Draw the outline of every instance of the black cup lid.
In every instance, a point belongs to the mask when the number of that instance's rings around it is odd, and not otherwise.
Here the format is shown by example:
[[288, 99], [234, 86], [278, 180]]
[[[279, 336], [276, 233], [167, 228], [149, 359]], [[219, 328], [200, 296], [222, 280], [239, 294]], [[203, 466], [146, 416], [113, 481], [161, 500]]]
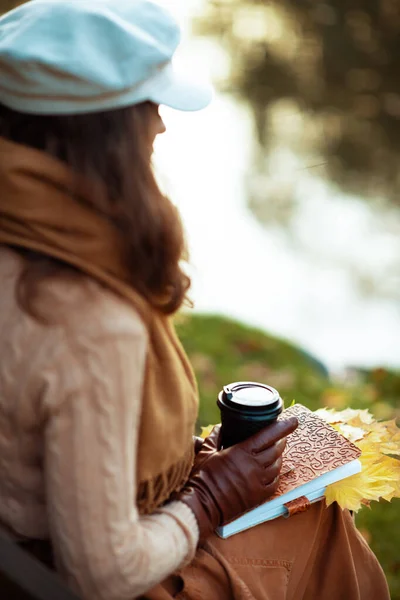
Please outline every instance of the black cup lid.
[[255, 382], [236, 382], [223, 387], [223, 398], [226, 404], [230, 405], [233, 408], [247, 407], [252, 410], [271, 408], [280, 403], [280, 395], [276, 389], [267, 385]]

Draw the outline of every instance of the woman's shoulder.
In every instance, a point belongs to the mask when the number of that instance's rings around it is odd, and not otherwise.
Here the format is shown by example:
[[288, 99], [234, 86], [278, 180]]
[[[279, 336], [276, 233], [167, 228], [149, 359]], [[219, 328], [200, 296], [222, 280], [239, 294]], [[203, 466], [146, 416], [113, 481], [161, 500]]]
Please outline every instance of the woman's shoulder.
[[[107, 336], [128, 336], [133, 335], [139, 339], [147, 340], [147, 328], [138, 311], [134, 306], [90, 277], [79, 272], [65, 271], [61, 270], [59, 274], [39, 281], [34, 301], [31, 305], [33, 312], [44, 318], [39, 320], [36, 324], [38, 328], [44, 327], [48, 332], [64, 330], [68, 337], [88, 337], [93, 338]], [[7, 297], [9, 305], [18, 305], [17, 287], [19, 279], [24, 269], [24, 261], [19, 254], [2, 246], [0, 250], [0, 279], [2, 284], [4, 301]], [[28, 320], [35, 321], [34, 316], [25, 314]], [[39, 324], [43, 320], [46, 325]]]
[[101, 343], [108, 339], [116, 341], [124, 339], [131, 339], [136, 344], [147, 345], [148, 334], [146, 326], [139, 313], [133, 305], [88, 276], [79, 273], [71, 277], [60, 277], [53, 281], [48, 283], [47, 293], [49, 297], [47, 313], [58, 330], [63, 333], [63, 338], [69, 341], [72, 347], [85, 346], [93, 343]]
[[53, 312], [56, 322], [69, 329], [96, 336], [104, 334], [119, 335], [134, 335], [140, 338], [147, 338], [147, 328], [137, 309], [130, 303], [90, 277], [79, 273], [71, 277], [61, 277], [48, 284], [48, 294], [52, 298]]

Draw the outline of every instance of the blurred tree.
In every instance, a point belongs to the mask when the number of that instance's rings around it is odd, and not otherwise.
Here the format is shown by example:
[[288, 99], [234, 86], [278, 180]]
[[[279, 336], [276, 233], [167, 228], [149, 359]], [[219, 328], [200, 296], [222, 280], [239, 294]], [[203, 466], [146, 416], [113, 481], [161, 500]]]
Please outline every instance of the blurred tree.
[[256, 122], [260, 145], [265, 154], [272, 142], [270, 135], [271, 112], [276, 103], [285, 100], [287, 105], [302, 115], [304, 144], [312, 156], [325, 165], [325, 176], [344, 191], [364, 197], [383, 198], [400, 207], [400, 76], [397, 59], [400, 52], [400, 1], [394, 0], [210, 0], [205, 14], [195, 21], [195, 32], [213, 36], [227, 49], [232, 60], [229, 81], [231, 91], [250, 103]]

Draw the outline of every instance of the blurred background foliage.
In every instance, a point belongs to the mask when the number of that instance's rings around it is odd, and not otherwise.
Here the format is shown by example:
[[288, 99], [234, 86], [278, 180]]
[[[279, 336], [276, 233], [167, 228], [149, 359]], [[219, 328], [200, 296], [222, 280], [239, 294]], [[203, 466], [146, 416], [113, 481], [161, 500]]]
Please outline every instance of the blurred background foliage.
[[308, 155], [311, 163], [320, 164], [325, 176], [343, 191], [367, 198], [378, 198], [400, 207], [400, 175], [398, 167], [400, 152], [400, 77], [398, 69], [398, 58], [400, 51], [400, 3], [395, 0], [210, 0], [195, 23], [195, 32], [217, 38], [220, 45], [227, 49], [230, 60], [230, 68], [224, 83], [225, 88], [250, 103], [255, 119], [260, 147], [265, 155], [273, 140], [273, 120], [278, 108], [283, 120], [286, 113], [297, 114], [302, 122], [301, 139], [297, 139], [298, 150]]
[[[200, 407], [198, 427], [220, 422], [219, 410], [216, 405], [216, 398], [223, 385], [237, 380], [253, 380], [270, 384], [278, 389], [287, 406], [294, 400], [314, 410], [320, 407], [328, 407], [340, 410], [348, 407], [368, 409], [379, 419], [397, 418], [400, 426], [400, 373], [381, 368], [371, 370], [357, 369], [348, 369], [340, 378], [332, 379], [319, 361], [291, 343], [223, 317], [210, 315], [185, 315], [180, 316], [177, 325], [179, 335], [194, 367], [198, 379], [200, 395]], [[371, 508], [363, 508], [357, 516], [356, 522], [363, 535], [376, 554], [388, 577], [392, 600], [400, 600], [400, 562], [399, 558], [400, 540], [400, 499], [390, 502], [373, 503]]]

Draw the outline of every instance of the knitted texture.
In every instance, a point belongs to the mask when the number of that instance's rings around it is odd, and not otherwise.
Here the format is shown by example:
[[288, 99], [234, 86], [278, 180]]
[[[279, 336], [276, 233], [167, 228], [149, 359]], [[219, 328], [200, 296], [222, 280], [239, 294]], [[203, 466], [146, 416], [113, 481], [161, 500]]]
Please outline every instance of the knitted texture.
[[59, 570], [69, 584], [85, 599], [123, 600], [132, 599], [159, 582], [194, 556], [198, 535], [195, 517], [187, 506], [173, 501], [149, 516], [140, 516], [137, 505], [137, 460], [142, 391], [147, 343], [146, 328], [132, 307], [87, 277], [78, 275], [76, 280], [56, 280], [46, 283], [43, 300], [53, 325], [43, 326], [21, 311], [16, 301], [16, 283], [22, 268], [22, 259], [10, 250], [0, 248], [0, 280], [2, 284], [0, 309], [0, 521], [18, 535], [52, 540]]

